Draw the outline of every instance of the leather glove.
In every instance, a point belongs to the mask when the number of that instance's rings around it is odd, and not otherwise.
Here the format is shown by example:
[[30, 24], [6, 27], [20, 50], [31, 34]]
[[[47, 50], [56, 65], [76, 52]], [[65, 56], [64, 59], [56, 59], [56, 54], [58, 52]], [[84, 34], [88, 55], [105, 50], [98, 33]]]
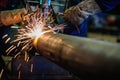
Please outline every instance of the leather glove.
[[0, 23], [1, 23], [6, 26], [17, 23], [21, 22], [23, 19], [21, 16], [23, 14], [27, 14], [27, 10], [26, 12], [25, 8], [21, 8], [23, 9], [18, 9], [5, 11], [1, 11], [0, 14]]
[[79, 25], [80, 24], [90, 15], [94, 15], [96, 13], [101, 12], [101, 11], [99, 7], [95, 1], [96, 0], [85, 0], [83, 1], [77, 5], [69, 8], [70, 9], [65, 10], [65, 12], [63, 14], [63, 18], [69, 22], [75, 25]]

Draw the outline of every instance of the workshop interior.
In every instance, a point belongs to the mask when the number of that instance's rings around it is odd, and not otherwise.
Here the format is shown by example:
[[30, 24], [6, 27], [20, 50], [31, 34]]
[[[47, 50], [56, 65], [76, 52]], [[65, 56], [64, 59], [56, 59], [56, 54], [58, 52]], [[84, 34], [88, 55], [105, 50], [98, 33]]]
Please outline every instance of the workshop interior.
[[[111, 79], [115, 79], [120, 78], [120, 14], [113, 13], [107, 12], [100, 12], [92, 15], [95, 11], [92, 14], [89, 10], [92, 10], [91, 5], [88, 11], [88, 12], [83, 11], [85, 5], [84, 1], [94, 1], [94, 0], [1, 0], [0, 3], [0, 80], [90, 80], [90, 79], [94, 80]], [[73, 18], [72, 14], [78, 15], [76, 13], [80, 11], [74, 11], [74, 9], [79, 8], [78, 6], [74, 7], [70, 9], [71, 6], [79, 5], [83, 2], [83, 6], [79, 14], [83, 18], [78, 19], [86, 19], [79, 25], [75, 22], [69, 22], [64, 19], [65, 15], [69, 16], [70, 21], [73, 21], [76, 16]], [[117, 5], [116, 13], [120, 11], [120, 7]], [[71, 9], [73, 9], [73, 11], [70, 12]], [[97, 2], [102, 5], [102, 3]], [[66, 14], [68, 12], [70, 15]], [[88, 5], [92, 4], [92, 2], [89, 4]], [[94, 8], [96, 7], [94, 4]], [[96, 10], [96, 12], [98, 11], [100, 10]], [[109, 2], [112, 1], [108, 0]]]

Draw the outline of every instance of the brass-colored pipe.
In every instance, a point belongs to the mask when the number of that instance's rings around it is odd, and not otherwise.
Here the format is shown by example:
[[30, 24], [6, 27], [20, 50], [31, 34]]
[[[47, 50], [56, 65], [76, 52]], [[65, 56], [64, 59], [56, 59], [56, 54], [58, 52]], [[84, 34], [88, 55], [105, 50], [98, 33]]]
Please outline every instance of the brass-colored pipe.
[[52, 61], [62, 66], [68, 70], [79, 76], [83, 75], [92, 76], [109, 75], [120, 75], [120, 74], [117, 73], [120, 73], [120, 44], [107, 42], [88, 38], [82, 38], [68, 35], [60, 34], [46, 33], [39, 38], [35, 44], [35, 46], [38, 52], [39, 53], [41, 54]]

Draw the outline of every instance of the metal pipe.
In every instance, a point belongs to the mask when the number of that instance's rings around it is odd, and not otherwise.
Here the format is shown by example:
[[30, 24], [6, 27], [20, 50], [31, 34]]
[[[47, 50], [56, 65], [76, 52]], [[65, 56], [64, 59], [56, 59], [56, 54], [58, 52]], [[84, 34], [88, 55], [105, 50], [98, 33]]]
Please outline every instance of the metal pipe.
[[61, 34], [46, 33], [39, 38], [35, 44], [35, 48], [36, 48], [39, 54], [41, 54], [50, 60], [60, 65], [66, 69], [79, 76], [95, 76], [117, 75], [115, 74], [120, 75], [119, 72], [120, 74], [120, 44], [107, 42], [103, 41], [96, 40], [88, 38], [83, 38], [72, 36]]

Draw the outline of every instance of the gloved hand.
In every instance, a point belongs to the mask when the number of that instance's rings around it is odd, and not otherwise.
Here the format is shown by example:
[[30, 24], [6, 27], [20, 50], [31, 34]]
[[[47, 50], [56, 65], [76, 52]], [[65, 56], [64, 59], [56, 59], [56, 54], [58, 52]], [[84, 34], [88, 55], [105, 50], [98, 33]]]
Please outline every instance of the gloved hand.
[[22, 9], [18, 9], [5, 11], [1, 11], [0, 14], [0, 23], [1, 23], [6, 26], [17, 23], [21, 22], [23, 20], [21, 16], [23, 14], [27, 14], [27, 12], [23, 7]]
[[75, 25], [79, 25], [80, 24], [90, 15], [95, 15], [93, 14], [97, 13], [101, 11], [99, 7], [95, 1], [96, 0], [85, 0], [83, 1], [77, 5], [72, 7], [71, 7], [64, 12], [63, 14], [63, 18], [69, 22]]

